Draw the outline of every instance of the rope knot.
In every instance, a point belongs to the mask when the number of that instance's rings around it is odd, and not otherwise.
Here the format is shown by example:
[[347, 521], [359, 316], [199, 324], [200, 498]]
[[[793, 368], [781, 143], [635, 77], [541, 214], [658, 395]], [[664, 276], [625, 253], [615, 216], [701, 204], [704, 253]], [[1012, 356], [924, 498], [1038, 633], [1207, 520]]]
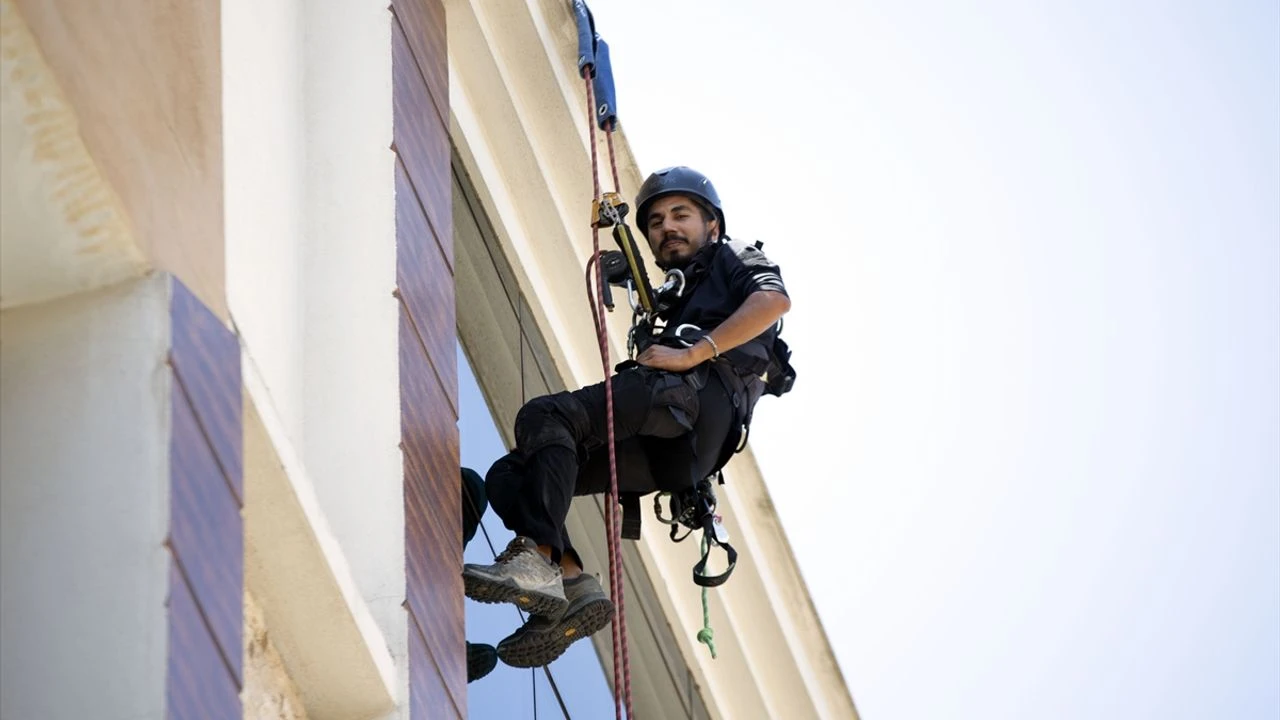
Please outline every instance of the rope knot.
[[708, 646], [708, 647], [714, 660], [716, 657], [716, 651], [714, 641], [714, 632], [712, 628], [708, 627], [705, 627], [697, 633], [697, 641]]

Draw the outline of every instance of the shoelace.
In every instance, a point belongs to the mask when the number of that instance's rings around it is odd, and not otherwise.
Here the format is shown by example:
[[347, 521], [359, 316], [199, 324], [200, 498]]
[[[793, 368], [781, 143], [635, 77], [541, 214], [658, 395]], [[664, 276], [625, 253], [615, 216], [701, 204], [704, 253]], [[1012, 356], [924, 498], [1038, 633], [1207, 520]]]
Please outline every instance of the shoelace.
[[530, 549], [521, 542], [514, 540], [507, 546], [507, 548], [495, 557], [495, 563], [502, 564], [509, 561], [522, 552], [530, 552]]

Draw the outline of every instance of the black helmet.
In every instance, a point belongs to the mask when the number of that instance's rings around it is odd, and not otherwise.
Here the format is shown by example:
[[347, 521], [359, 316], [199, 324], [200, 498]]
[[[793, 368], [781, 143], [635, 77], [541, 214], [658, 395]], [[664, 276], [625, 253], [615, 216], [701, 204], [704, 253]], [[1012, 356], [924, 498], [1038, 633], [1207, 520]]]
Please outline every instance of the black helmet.
[[642, 235], [646, 235], [647, 213], [652, 202], [661, 197], [672, 194], [682, 194], [691, 196], [715, 215], [719, 222], [720, 239], [725, 237], [725, 218], [717, 192], [712, 184], [706, 176], [686, 166], [675, 166], [659, 170], [650, 175], [642, 185], [636, 199], [637, 212], [634, 219]]

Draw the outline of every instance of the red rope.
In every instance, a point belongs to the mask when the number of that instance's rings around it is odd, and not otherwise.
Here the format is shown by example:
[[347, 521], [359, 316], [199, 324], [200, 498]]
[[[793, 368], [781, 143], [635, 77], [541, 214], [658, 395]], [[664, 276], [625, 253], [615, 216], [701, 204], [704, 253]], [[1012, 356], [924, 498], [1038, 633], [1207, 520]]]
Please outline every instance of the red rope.
[[[593, 253], [587, 265], [588, 293], [596, 326], [605, 381], [606, 410], [610, 475], [610, 491], [607, 499], [605, 516], [610, 558], [610, 576], [611, 592], [616, 608], [612, 625], [614, 664], [614, 687], [616, 720], [622, 720], [624, 704], [628, 720], [633, 717], [623, 595], [622, 568], [619, 531], [621, 523], [617, 516], [619, 504], [613, 401], [607, 330], [603, 300], [605, 285], [603, 270], [598, 261], [600, 255], [599, 230], [593, 217]], [[594, 95], [588, 65], [583, 71], [587, 97], [587, 116], [589, 131], [593, 185], [593, 200], [599, 201], [601, 197], [596, 136], [594, 118]], [[590, 273], [593, 262], [596, 266], [596, 280], [594, 293], [591, 286]], [[615, 168], [614, 177], [616, 190], [617, 177]], [[613, 155], [610, 141], [611, 160]]]
[[[624, 604], [620, 586], [617, 604], [617, 614], [620, 619], [619, 630], [621, 636], [624, 691], [628, 718], [632, 718], [631, 697], [631, 680], [629, 658], [627, 650], [627, 643], [625, 617], [623, 613]], [[621, 193], [621, 188], [613, 142], [613, 136], [614, 124], [611, 122], [606, 133], [614, 191]], [[617, 564], [621, 576], [622, 562], [620, 535], [620, 518], [616, 517], [618, 505], [614, 504], [615, 515], [614, 526], [618, 527], [619, 539], [615, 544], [614, 551], [617, 556]], [[605, 364], [607, 378], [608, 374], [607, 344], [606, 347]], [[603, 334], [604, 330], [604, 321], [602, 317], [600, 322]], [[613, 491], [616, 501], [618, 493], [616, 486]], [[602, 276], [603, 269], [598, 267], [598, 271]], [[603, 295], [603, 279], [600, 284]], [[612, 432], [612, 420], [610, 422]]]

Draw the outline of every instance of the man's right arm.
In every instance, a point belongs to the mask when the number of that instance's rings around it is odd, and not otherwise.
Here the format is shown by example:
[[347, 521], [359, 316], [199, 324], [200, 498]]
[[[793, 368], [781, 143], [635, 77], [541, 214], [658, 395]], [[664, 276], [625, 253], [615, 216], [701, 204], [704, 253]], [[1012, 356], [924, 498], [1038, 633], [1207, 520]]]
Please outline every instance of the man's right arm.
[[697, 352], [698, 362], [711, 358], [717, 351], [722, 354], [755, 338], [777, 323], [782, 316], [790, 310], [791, 302], [788, 296], [780, 291], [760, 290], [750, 294], [734, 313], [708, 335], [712, 342], [700, 341], [690, 349]]
[[722, 354], [755, 338], [775, 324], [790, 308], [790, 298], [781, 292], [767, 291], [758, 291], [751, 294], [731, 316], [709, 333], [711, 343], [703, 339], [686, 348], [673, 348], [655, 344], [643, 351], [635, 360], [642, 365], [675, 372], [683, 372], [713, 358], [718, 353]]

